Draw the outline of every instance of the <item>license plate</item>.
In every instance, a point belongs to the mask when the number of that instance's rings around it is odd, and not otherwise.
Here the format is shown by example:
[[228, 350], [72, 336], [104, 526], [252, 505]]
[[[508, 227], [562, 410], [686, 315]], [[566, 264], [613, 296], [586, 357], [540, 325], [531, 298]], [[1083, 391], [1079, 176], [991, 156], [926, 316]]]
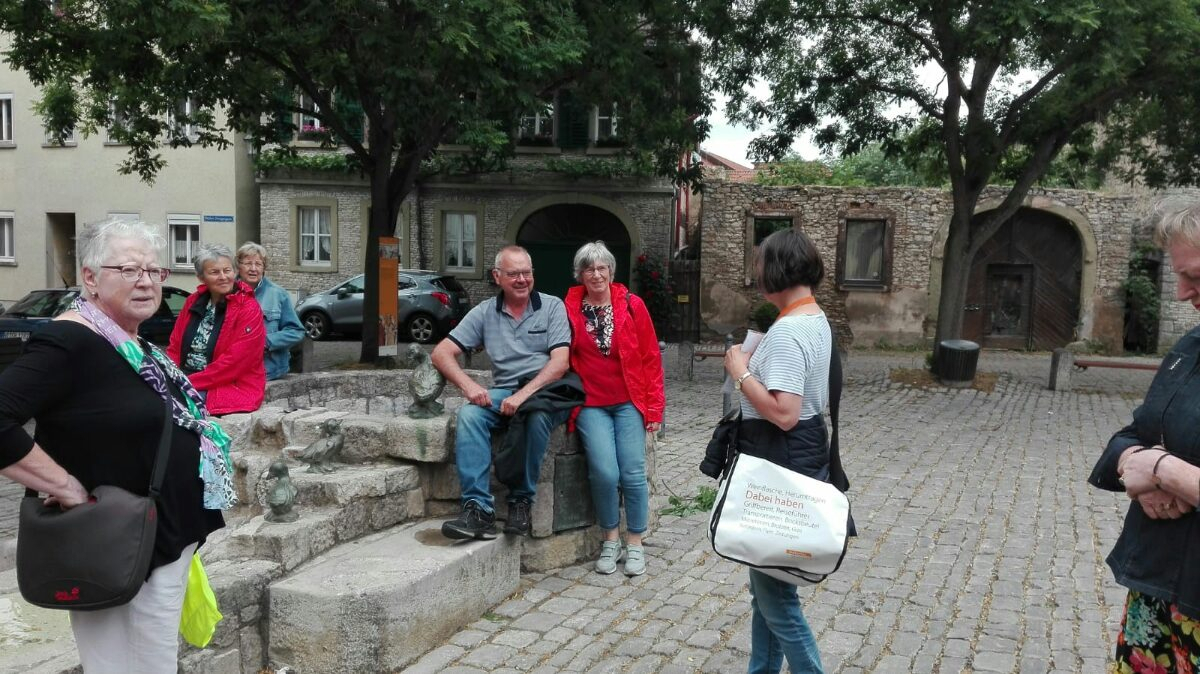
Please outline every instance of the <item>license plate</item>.
[[0, 339], [5, 339], [18, 338], [25, 342], [29, 338], [31, 333], [26, 331], [0, 331]]

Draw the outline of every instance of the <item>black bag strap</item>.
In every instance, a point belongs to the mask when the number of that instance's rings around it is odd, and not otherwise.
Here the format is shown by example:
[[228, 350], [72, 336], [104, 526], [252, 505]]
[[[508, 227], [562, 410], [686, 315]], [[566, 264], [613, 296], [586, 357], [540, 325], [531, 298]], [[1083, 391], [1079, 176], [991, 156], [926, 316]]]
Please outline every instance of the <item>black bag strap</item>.
[[[151, 482], [149, 486], [149, 496], [157, 500], [161, 492], [162, 484], [165, 478], [171, 441], [171, 429], [173, 422], [171, 396], [168, 388], [168, 395], [165, 401], [165, 418], [153, 468]], [[25, 492], [25, 497], [38, 497], [38, 492], [26, 487]]]
[[[831, 421], [831, 430], [829, 451], [830, 455], [830, 483], [845, 493], [849, 488], [849, 482], [841, 463], [839, 450], [838, 417], [843, 384], [843, 370], [836, 336], [834, 332], [831, 347], [829, 374], [829, 409]], [[833, 328], [831, 324], [831, 333]]]

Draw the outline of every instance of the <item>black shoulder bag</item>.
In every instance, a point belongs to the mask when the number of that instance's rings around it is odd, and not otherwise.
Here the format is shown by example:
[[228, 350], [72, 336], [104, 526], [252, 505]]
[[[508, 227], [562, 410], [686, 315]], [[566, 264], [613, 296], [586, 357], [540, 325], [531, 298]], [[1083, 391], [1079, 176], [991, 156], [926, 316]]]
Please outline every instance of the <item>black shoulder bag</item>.
[[46, 507], [36, 492], [27, 489], [20, 508], [16, 566], [20, 594], [31, 604], [49, 609], [98, 610], [126, 604], [135, 597], [147, 577], [155, 543], [157, 518], [157, 502], [165, 475], [171, 440], [172, 410], [168, 396], [163, 427], [147, 496], [139, 496], [119, 487], [103, 484], [92, 491], [88, 502], [64, 511], [58, 506]]

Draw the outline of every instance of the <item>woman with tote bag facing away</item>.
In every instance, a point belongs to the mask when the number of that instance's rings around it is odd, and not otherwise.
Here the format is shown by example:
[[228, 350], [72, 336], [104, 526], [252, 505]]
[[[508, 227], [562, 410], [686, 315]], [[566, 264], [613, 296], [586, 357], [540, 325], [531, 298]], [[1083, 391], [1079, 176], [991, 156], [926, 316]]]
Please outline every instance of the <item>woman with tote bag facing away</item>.
[[[739, 449], [816, 479], [827, 480], [830, 472], [827, 433], [822, 414], [829, 397], [829, 368], [832, 345], [831, 329], [813, 294], [825, 274], [822, 261], [810, 239], [798, 230], [783, 230], [766, 238], [759, 247], [756, 266], [758, 286], [765, 299], [779, 309], [779, 316], [749, 357], [738, 345], [726, 352], [725, 369], [741, 393], [742, 422], [738, 440]], [[752, 568], [748, 571], [753, 610], [749, 674], [778, 674], [785, 658], [792, 674], [821, 674], [823, 670], [816, 640], [803, 615], [796, 587]], [[780, 435], [787, 437], [787, 443], [777, 442]]]

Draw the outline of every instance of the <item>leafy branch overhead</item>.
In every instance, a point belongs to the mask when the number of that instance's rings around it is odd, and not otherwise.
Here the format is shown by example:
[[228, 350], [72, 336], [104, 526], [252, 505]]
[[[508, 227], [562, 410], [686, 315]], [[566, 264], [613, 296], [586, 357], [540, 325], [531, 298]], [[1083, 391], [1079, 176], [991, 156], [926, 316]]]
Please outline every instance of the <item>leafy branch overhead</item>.
[[[1095, 169], [1111, 166], [1153, 184], [1196, 182], [1200, 135], [1195, 119], [1200, 46], [1200, 19], [1194, 0], [1049, 2], [1030, 0], [909, 2], [905, 0], [696, 0], [714, 86], [727, 96], [729, 116], [763, 130], [751, 149], [761, 160], [784, 157], [800, 134], [811, 132], [817, 143], [831, 154], [854, 155], [877, 144], [887, 156], [935, 156], [944, 170], [954, 206], [946, 246], [938, 311], [937, 340], [959, 337], [971, 258], [1022, 205], [1031, 187], [1044, 179], [1059, 157], [1067, 155], [1065, 179], [1081, 186], [1095, 182]], [[997, 207], [976, 214], [983, 190], [993, 183], [1008, 185]], [[751, 81], [767, 85], [769, 94], [759, 97], [744, 85]]]

